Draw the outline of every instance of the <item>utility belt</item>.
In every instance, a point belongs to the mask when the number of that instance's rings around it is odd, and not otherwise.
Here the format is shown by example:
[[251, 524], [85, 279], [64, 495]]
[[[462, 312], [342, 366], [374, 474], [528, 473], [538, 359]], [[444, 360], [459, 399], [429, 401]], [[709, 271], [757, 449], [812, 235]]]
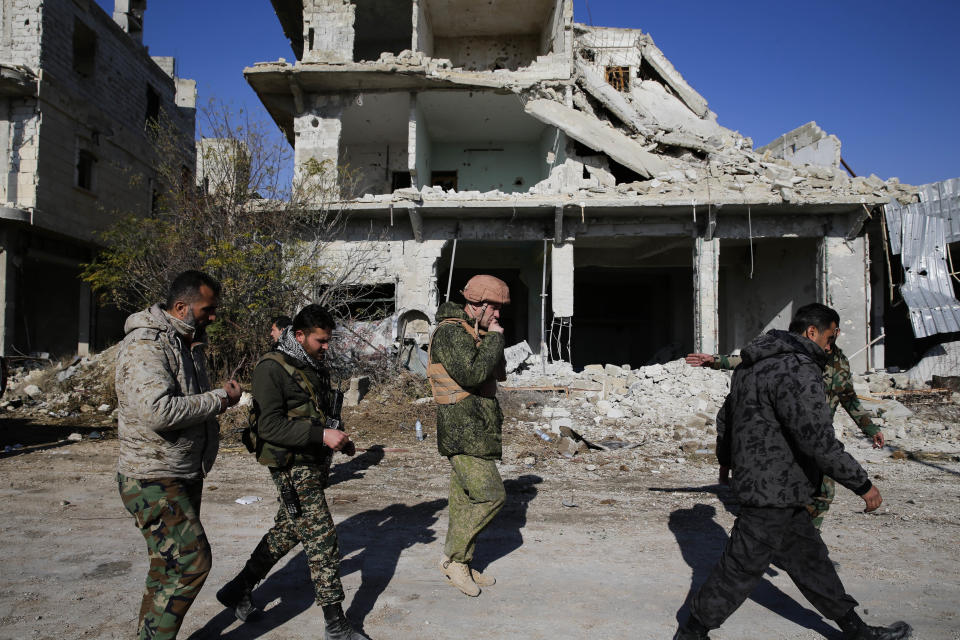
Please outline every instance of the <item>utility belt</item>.
[[475, 345], [479, 345], [486, 332], [478, 329], [465, 320], [454, 318], [449, 318], [440, 322], [435, 330], [428, 347], [428, 357], [427, 376], [435, 402], [439, 405], [446, 405], [455, 404], [472, 395], [488, 398], [494, 398], [497, 390], [497, 378], [502, 376], [495, 376], [472, 390], [467, 390], [462, 387], [451, 377], [443, 364], [432, 362], [432, 343], [437, 331], [445, 324], [460, 324], [474, 340]]

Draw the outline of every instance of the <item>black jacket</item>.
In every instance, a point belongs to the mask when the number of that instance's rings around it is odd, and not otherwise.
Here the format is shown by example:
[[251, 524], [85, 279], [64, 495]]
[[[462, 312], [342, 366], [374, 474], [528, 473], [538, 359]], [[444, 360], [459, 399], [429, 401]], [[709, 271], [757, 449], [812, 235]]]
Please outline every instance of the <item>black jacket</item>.
[[820, 347], [806, 338], [777, 329], [758, 337], [742, 351], [743, 362], [734, 372], [730, 391], [718, 415], [717, 455], [721, 465], [732, 467], [732, 487], [743, 505], [765, 507], [785, 507], [809, 504], [819, 487], [824, 473], [860, 496], [866, 493], [872, 486], [864, 470], [835, 437], [830, 409], [826, 402], [822, 376], [826, 355]]

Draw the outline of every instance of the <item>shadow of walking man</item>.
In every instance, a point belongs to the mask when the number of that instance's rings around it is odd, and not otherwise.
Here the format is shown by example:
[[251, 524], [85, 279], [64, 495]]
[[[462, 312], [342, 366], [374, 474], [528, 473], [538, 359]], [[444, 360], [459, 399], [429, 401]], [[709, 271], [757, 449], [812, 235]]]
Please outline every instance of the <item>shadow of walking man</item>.
[[480, 534], [474, 558], [471, 566], [483, 572], [487, 566], [521, 547], [523, 543], [522, 530], [526, 523], [529, 504], [533, 501], [538, 492], [536, 485], [543, 482], [543, 478], [537, 475], [528, 474], [504, 481], [506, 499], [503, 509], [485, 530]]
[[326, 484], [327, 488], [339, 483], [363, 478], [362, 472], [371, 467], [378, 465], [384, 458], [384, 450], [383, 446], [378, 444], [369, 447], [366, 451], [342, 463], [333, 466], [331, 470]]
[[[361, 574], [361, 583], [345, 614], [359, 628], [393, 577], [402, 552], [415, 545], [433, 542], [436, 538], [434, 526], [438, 519], [437, 513], [446, 505], [446, 500], [438, 499], [413, 505], [394, 504], [382, 509], [373, 509], [356, 514], [342, 521], [337, 528], [341, 557], [351, 556], [341, 562], [340, 573], [342, 577], [358, 570]], [[253, 593], [253, 601], [265, 609], [259, 614], [225, 634], [225, 630], [236, 622], [233, 611], [226, 609], [213, 618], [201, 629], [190, 636], [189, 640], [206, 640], [212, 638], [235, 640], [253, 640], [261, 637], [289, 622], [314, 605], [314, 591], [304, 553], [300, 551], [280, 569], [271, 574]], [[317, 615], [323, 617], [318, 608]]]
[[[707, 578], [722, 554], [728, 539], [725, 529], [715, 521], [716, 508], [710, 505], [698, 504], [691, 508], [674, 510], [669, 516], [668, 525], [676, 539], [684, 560], [692, 570], [691, 585], [683, 604], [676, 614], [678, 623], [688, 618], [690, 601], [700, 586]], [[839, 638], [837, 630], [825, 622], [817, 612], [802, 605], [774, 585], [765, 578], [750, 595], [750, 599], [771, 611], [799, 625], [821, 634], [827, 638]], [[725, 494], [720, 493], [725, 509], [735, 514], [735, 505], [723, 499]], [[717, 486], [698, 488], [701, 492], [718, 493]], [[772, 567], [767, 569], [767, 575], [774, 576], [780, 575]], [[679, 488], [674, 491], [689, 491], [689, 488]]]

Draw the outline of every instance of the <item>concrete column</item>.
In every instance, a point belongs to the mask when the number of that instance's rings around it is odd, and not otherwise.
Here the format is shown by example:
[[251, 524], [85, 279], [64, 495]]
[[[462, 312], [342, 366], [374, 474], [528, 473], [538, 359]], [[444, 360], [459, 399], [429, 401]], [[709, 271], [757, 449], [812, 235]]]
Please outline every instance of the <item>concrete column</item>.
[[345, 97], [320, 95], [313, 97], [312, 104], [305, 113], [294, 117], [295, 143], [294, 157], [296, 176], [300, 179], [308, 177], [322, 185], [335, 185], [339, 160], [339, 149], [342, 125], [341, 119], [345, 102]]
[[[828, 236], [823, 238], [820, 254], [822, 279], [822, 302], [836, 310], [840, 316], [840, 332], [838, 344], [850, 359], [851, 369], [854, 373], [866, 371], [872, 364], [868, 362], [870, 350], [864, 348], [871, 339], [870, 315], [871, 299], [865, 237], [861, 236], [850, 241], [840, 236]], [[851, 357], [856, 351], [861, 351], [858, 355]]]
[[92, 301], [92, 294], [89, 285], [84, 283], [80, 285], [78, 312], [78, 337], [77, 354], [81, 356], [89, 355], [92, 338], [92, 318], [91, 313], [93, 308]]
[[16, 234], [4, 229], [0, 229], [0, 355], [10, 355], [15, 336], [16, 300], [17, 270], [14, 263], [13, 244]]
[[710, 240], [699, 237], [695, 239], [693, 252], [694, 304], [694, 342], [696, 351], [713, 354], [717, 352], [719, 344], [719, 307], [718, 294], [720, 241], [716, 238]]

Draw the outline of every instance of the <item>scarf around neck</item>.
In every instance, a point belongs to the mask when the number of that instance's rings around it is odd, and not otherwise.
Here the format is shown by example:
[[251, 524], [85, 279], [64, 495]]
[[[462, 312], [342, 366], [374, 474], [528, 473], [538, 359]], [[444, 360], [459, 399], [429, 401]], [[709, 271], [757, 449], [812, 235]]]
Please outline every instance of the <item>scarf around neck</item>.
[[292, 325], [283, 329], [280, 337], [277, 342], [276, 348], [277, 350], [310, 367], [319, 373], [325, 373], [322, 364], [308, 355], [300, 343], [296, 340], [294, 331]]

